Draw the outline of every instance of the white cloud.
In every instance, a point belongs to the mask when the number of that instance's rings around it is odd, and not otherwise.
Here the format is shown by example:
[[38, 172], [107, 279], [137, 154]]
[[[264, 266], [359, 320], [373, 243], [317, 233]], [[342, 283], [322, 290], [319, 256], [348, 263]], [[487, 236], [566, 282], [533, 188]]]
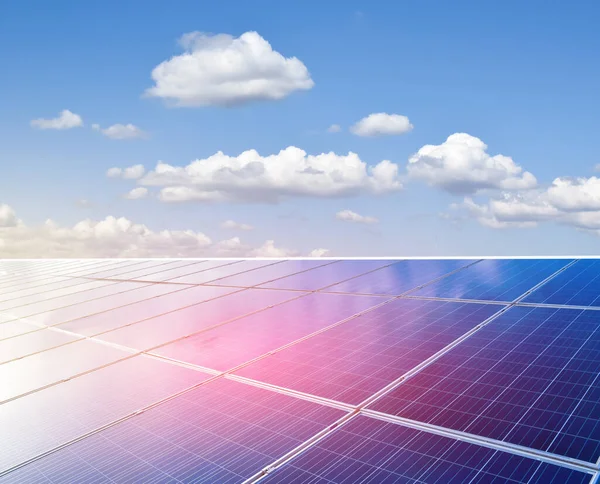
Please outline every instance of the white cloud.
[[118, 178], [131, 179], [133, 180], [141, 178], [145, 173], [145, 169], [143, 165], [137, 164], [123, 169], [116, 167], [111, 168], [106, 172], [107, 177], [114, 178]]
[[0, 257], [10, 258], [63, 257], [67, 258], [88, 257], [200, 257], [219, 256], [242, 257], [287, 257], [300, 254], [296, 250], [278, 247], [270, 239], [257, 249], [245, 244], [238, 237], [214, 243], [206, 234], [191, 230], [170, 230], [154, 231], [145, 225], [135, 223], [123, 217], [119, 218], [109, 216], [99, 221], [86, 219], [70, 227], [62, 227], [50, 220], [40, 226], [28, 226], [18, 219], [13, 209], [7, 205], [0, 204]]
[[107, 128], [103, 129], [97, 123], [91, 126], [95, 130], [100, 132], [108, 138], [120, 140], [127, 139], [144, 138], [148, 136], [143, 130], [136, 126], [132, 124], [116, 124], [112, 125]]
[[13, 209], [9, 206], [5, 204], [0, 204], [0, 228], [5, 227], [15, 227], [19, 224], [19, 220], [16, 215]]
[[322, 248], [318, 248], [311, 251], [308, 256], [311, 257], [323, 257], [329, 254], [331, 250]]
[[227, 220], [221, 224], [221, 228], [231, 230], [240, 230], [245, 231], [254, 230], [252, 229], [255, 228], [250, 225], [242, 223], [239, 223], [232, 220]]
[[298, 256], [299, 252], [295, 250], [284, 248], [276, 247], [274, 240], [268, 240], [260, 247], [251, 251], [250, 254], [254, 257], [271, 257], [275, 258], [292, 257]]
[[484, 225], [499, 228], [514, 226], [526, 227], [535, 225], [542, 222], [554, 222], [584, 230], [591, 230], [596, 231], [600, 229], [600, 196], [599, 192], [600, 180], [594, 177], [588, 178], [573, 178], [564, 177], [555, 179], [547, 189], [529, 190], [521, 193], [507, 192], [500, 197], [493, 198], [484, 203], [478, 204], [467, 197], [461, 206], [472, 216]]
[[336, 217], [338, 220], [355, 223], [370, 224], [374, 224], [378, 222], [378, 219], [370, 216], [363, 216], [357, 213], [350, 210], [344, 210], [336, 213]]
[[336, 133], [341, 132], [342, 129], [340, 125], [337, 124], [333, 124], [326, 130], [330, 133]]
[[353, 134], [364, 137], [368, 137], [390, 135], [400, 135], [411, 131], [414, 127], [406, 116], [396, 114], [378, 113], [373, 113], [360, 120], [349, 129]]
[[[285, 197], [297, 196], [330, 197], [353, 196], [363, 193], [384, 194], [402, 189], [398, 174], [398, 165], [386, 160], [370, 167], [353, 152], [341, 156], [331, 152], [313, 156], [298, 148], [291, 146], [273, 155], [263, 157], [254, 150], [245, 151], [235, 158], [219, 152], [205, 159], [199, 159], [182, 168], [159, 162], [156, 168], [139, 181], [142, 186], [164, 186], [159, 195], [160, 200], [167, 202], [198, 201], [212, 202], [233, 201], [258, 202], [276, 202]], [[119, 175], [115, 169], [114, 175]]]
[[148, 194], [148, 189], [144, 187], [137, 187], [128, 192], [125, 196], [125, 198], [131, 200], [135, 200], [145, 198]]
[[295, 91], [311, 89], [314, 85], [306, 66], [296, 57], [286, 58], [281, 54], [273, 50], [270, 44], [256, 32], [246, 32], [238, 38], [225, 34], [211, 35], [193, 31], [181, 37], [180, 45], [185, 49], [184, 53], [163, 62], [153, 69], [152, 75], [155, 85], [145, 91], [147, 96], [163, 98], [180, 107], [203, 106], [231, 106], [259, 100], [278, 100], [286, 97]]
[[446, 141], [440, 145], [425, 145], [414, 155], [409, 159], [408, 170], [409, 176], [426, 181], [431, 185], [441, 188], [453, 194], [473, 194], [480, 190], [489, 189], [517, 190], [534, 188], [537, 184], [536, 178], [530, 173], [525, 171], [509, 157], [502, 155], [490, 156], [486, 151], [488, 146], [477, 138], [465, 133], [457, 133], [448, 137]]
[[567, 212], [586, 211], [595, 211], [600, 210], [600, 178], [595, 177], [585, 178], [577, 178], [563, 177], [561, 178], [556, 178], [547, 192], [549, 201], [556, 207]]
[[77, 114], [65, 109], [59, 113], [58, 117], [50, 119], [39, 118], [31, 121], [30, 124], [33, 127], [44, 130], [51, 129], [58, 130], [62, 130], [80, 127], [84, 125], [82, 118]]

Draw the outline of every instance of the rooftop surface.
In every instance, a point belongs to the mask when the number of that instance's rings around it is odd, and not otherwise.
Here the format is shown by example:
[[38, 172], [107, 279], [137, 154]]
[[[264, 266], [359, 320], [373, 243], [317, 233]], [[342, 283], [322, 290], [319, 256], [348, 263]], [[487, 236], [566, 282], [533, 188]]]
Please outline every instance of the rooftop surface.
[[600, 259], [296, 260], [105, 260], [0, 260], [0, 483], [252, 482], [367, 483], [598, 483], [600, 476]]

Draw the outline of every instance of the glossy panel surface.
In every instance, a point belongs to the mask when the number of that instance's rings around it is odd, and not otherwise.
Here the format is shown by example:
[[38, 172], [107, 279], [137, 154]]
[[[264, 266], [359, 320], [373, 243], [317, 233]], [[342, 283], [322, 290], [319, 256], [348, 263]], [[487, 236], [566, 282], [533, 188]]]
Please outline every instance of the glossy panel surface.
[[410, 295], [417, 296], [455, 298], [511, 302], [568, 264], [570, 260], [554, 260], [550, 259], [538, 260], [521, 259], [517, 260], [499, 259], [488, 259], [475, 264], [464, 270], [414, 292]]
[[248, 271], [273, 264], [278, 261], [258, 261], [246, 260], [229, 263], [225, 265], [220, 265], [209, 270], [203, 271], [196, 274], [192, 274], [174, 278], [168, 281], [188, 284], [203, 284], [223, 277]]
[[600, 458], [600, 312], [559, 309], [514, 307], [374, 404], [373, 409], [417, 420], [592, 462]]
[[235, 289], [214, 287], [194, 287], [187, 289], [156, 297], [126, 306], [70, 321], [59, 325], [60, 328], [89, 336], [93, 336], [145, 320], [160, 315], [173, 312], [189, 306], [200, 304], [206, 301], [223, 296], [237, 290]]
[[368, 397], [428, 358], [499, 310], [498, 306], [431, 301], [397, 300], [267, 357], [240, 370], [236, 374], [280, 386], [352, 404], [359, 404]]
[[90, 341], [77, 341], [70, 344], [32, 355], [24, 358], [0, 365], [0, 404], [9, 400], [39, 389], [48, 385], [56, 384], [64, 380], [114, 362], [120, 359], [127, 357], [129, 353]]
[[297, 294], [281, 291], [271, 291], [248, 290], [232, 294], [162, 316], [154, 318], [100, 335], [99, 339], [138, 349], [145, 350], [174, 341], [229, 321], [283, 302], [295, 297]]
[[284, 261], [280, 263], [271, 265], [248, 272], [232, 276], [222, 278], [212, 281], [211, 284], [249, 287], [267, 283], [293, 274], [317, 268], [332, 263], [332, 261]]
[[221, 379], [208, 383], [152, 409], [37, 461], [0, 479], [2, 483], [16, 482], [39, 483], [106, 482], [196, 482], [239, 483], [339, 418], [344, 412], [283, 395]]
[[300, 456], [278, 470], [262, 481], [266, 483], [323, 483], [327, 482], [342, 483], [419, 483], [423, 484], [470, 483], [588, 484], [592, 475], [581, 472], [573, 471], [535, 460], [458, 441], [389, 423], [361, 416], [352, 420]]
[[581, 260], [572, 266], [524, 299], [524, 302], [584, 306], [600, 306], [600, 261], [596, 259], [592, 260]]
[[381, 298], [361, 297], [324, 294], [311, 294], [238, 320], [223, 326], [174, 343], [156, 350], [157, 354], [218, 370], [227, 370], [307, 335], [381, 303]]
[[354, 260], [350, 261], [340, 261], [299, 274], [290, 276], [271, 282], [260, 285], [266, 288], [306, 290], [311, 291], [325, 288], [349, 279], [369, 272], [394, 263], [394, 261], [387, 261]]
[[407, 260], [392, 265], [373, 272], [327, 288], [328, 291], [334, 291], [352, 293], [381, 294], [399, 295], [451, 272], [474, 262], [465, 260], [429, 260], [425, 261]]
[[[204, 381], [208, 376], [201, 373], [161, 362], [153, 359], [138, 356], [109, 366], [0, 406], [0, 427], [2, 431], [0, 442], [0, 472], [113, 422], [147, 406]], [[82, 482], [76, 479], [70, 482]]]

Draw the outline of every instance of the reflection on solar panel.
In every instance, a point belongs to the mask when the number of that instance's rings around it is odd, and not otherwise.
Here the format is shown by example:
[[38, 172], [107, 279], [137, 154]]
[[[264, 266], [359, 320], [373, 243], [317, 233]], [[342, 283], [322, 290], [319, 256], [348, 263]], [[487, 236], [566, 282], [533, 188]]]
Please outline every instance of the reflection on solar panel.
[[474, 260], [187, 260], [0, 260], [0, 483], [208, 482], [459, 483], [600, 483], [600, 260]]

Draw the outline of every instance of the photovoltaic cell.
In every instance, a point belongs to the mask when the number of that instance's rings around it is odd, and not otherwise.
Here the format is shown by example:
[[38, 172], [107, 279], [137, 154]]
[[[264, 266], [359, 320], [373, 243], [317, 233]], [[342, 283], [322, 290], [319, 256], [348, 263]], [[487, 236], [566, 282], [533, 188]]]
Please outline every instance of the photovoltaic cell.
[[513, 307], [429, 366], [372, 405], [375, 410], [570, 457], [595, 463], [600, 455], [600, 312], [562, 309]]
[[290, 462], [263, 479], [264, 483], [315, 483], [319, 482], [350, 483], [424, 483], [428, 484], [465, 483], [492, 483], [586, 484], [590, 481], [591, 475], [531, 459], [420, 431], [394, 424], [360, 416], [350, 421]]
[[87, 301], [78, 304], [66, 306], [61, 308], [27, 316], [27, 321], [39, 324], [50, 325], [54, 325], [95, 314], [140, 302], [148, 303], [153, 299], [168, 294], [184, 290], [188, 287], [195, 287], [191, 286], [157, 284], [139, 286], [129, 291], [108, 295], [100, 298]]
[[[179, 310], [184, 307], [203, 304], [207, 301], [229, 294], [237, 289], [214, 287], [191, 287], [191, 288], [156, 297], [111, 310], [57, 324], [59, 328], [88, 336], [92, 336], [117, 329], [161, 315]], [[198, 311], [198, 306], [190, 311]], [[169, 319], [163, 321], [169, 322]]]
[[569, 260], [535, 260], [521, 259], [517, 260], [497, 259], [490, 259], [482, 261], [437, 282], [411, 293], [414, 296], [453, 298], [510, 302], [519, 297], [527, 291], [569, 263]]
[[0, 365], [0, 404], [6, 401], [48, 385], [57, 383], [81, 373], [86, 372], [126, 357], [129, 353], [110, 347], [106, 347], [94, 342], [85, 340], [76, 342], [17, 360]]
[[136, 279], [154, 281], [162, 280], [159, 278], [165, 273], [169, 274], [170, 271], [183, 270], [191, 267], [190, 271], [194, 270], [199, 271], [201, 265], [205, 263], [204, 261], [195, 261], [188, 260], [186, 261], [172, 261], [167, 263], [163, 262], [153, 261], [153, 264], [139, 267], [135, 266], [126, 270], [112, 271], [109, 273], [101, 273], [89, 275], [88, 277], [97, 278], [107, 278], [119, 280], [134, 280]]
[[428, 358], [499, 310], [499, 306], [434, 301], [396, 300], [267, 357], [237, 371], [238, 375], [280, 386], [352, 404], [358, 404]]
[[119, 283], [109, 283], [101, 287], [97, 287], [71, 294], [64, 295], [41, 301], [33, 301], [29, 303], [25, 303], [23, 299], [18, 300], [23, 304], [9, 308], [1, 309], [0, 315], [3, 321], [9, 321], [18, 318], [26, 318], [30, 316], [44, 312], [66, 307], [76, 304], [108, 296], [126, 292], [143, 287], [143, 283], [124, 282]]
[[523, 302], [584, 306], [592, 306], [596, 307], [600, 306], [600, 260], [595, 259], [591, 260], [580, 260], [553, 279], [529, 295]]
[[[501, 303], [514, 300], [566, 266], [570, 260], [394, 261], [262, 260], [139, 260], [0, 261], [0, 482], [242, 482], [337, 420], [344, 412], [314, 402], [324, 397], [356, 406], [393, 381], [396, 387], [371, 405], [375, 410], [491, 439], [505, 452], [420, 431], [362, 415], [345, 424], [265, 479], [298, 482], [494, 482], [567, 483], [590, 482], [591, 473], [569, 471], [557, 456], [583, 460], [591, 470], [600, 456], [600, 310], [518, 306], [507, 309]], [[585, 306], [599, 305], [600, 261], [578, 261], [536, 289], [526, 301]], [[508, 443], [545, 452], [554, 465], [516, 455]], [[501, 310], [505, 312], [450, 350], [447, 346]], [[206, 368], [219, 372], [239, 368], [230, 379], [218, 378]], [[398, 378], [417, 367], [421, 370], [400, 383]], [[276, 386], [258, 389], [251, 379]], [[284, 389], [311, 394], [304, 400]], [[389, 299], [408, 290], [410, 298]], [[457, 299], [454, 303], [418, 297]], [[123, 282], [92, 280], [103, 276]], [[134, 356], [141, 349], [155, 354]], [[420, 368], [434, 354], [437, 359]]]
[[199, 305], [154, 318], [100, 335], [99, 339], [141, 350], [146, 350], [187, 336], [225, 322], [288, 300], [296, 296], [296, 294], [279, 291], [268, 292], [264, 291], [244, 291], [228, 295], [223, 298], [208, 301]]
[[262, 284], [261, 287], [269, 288], [284, 289], [307, 290], [309, 291], [321, 289], [346, 280], [394, 263], [394, 261], [352, 260], [346, 261], [338, 261], [336, 263], [313, 269], [309, 271], [279, 279], [275, 281]]
[[0, 365], [9, 361], [62, 345], [72, 342], [79, 338], [68, 334], [50, 330], [42, 330], [18, 336], [8, 339], [0, 340]]
[[[0, 473], [12, 467], [122, 418], [136, 411], [206, 380], [209, 376], [196, 371], [168, 364], [147, 357], [137, 356], [10, 402], [0, 405], [0, 427], [2, 434], [0, 441]], [[70, 482], [84, 482], [76, 479]]]
[[326, 291], [331, 291], [351, 293], [380, 294], [398, 295], [474, 262], [465, 260], [429, 260], [425, 261], [411, 260], [406, 260], [359, 277], [354, 278], [342, 283], [328, 287]]
[[208, 383], [163, 404], [58, 451], [0, 478], [1, 483], [17, 483], [128, 482], [200, 482], [239, 483], [339, 418], [342, 411], [276, 393], [221, 379]]
[[307, 260], [295, 261], [284, 261], [280, 263], [260, 268], [249, 272], [222, 278], [212, 281], [211, 284], [222, 285], [227, 285], [247, 287], [255, 286], [261, 284], [291, 275], [295, 273], [317, 268], [332, 263], [331, 261], [321, 261], [317, 260], [313, 261]]
[[[312, 294], [288, 302], [255, 314], [157, 349], [154, 353], [198, 365], [222, 371], [230, 369], [236, 366], [325, 327], [381, 303], [381, 298], [347, 296], [324, 294]], [[257, 290], [257, 294], [263, 291]]]
[[175, 282], [189, 284], [203, 284], [223, 277], [248, 271], [273, 264], [278, 261], [259, 261], [245, 260], [229, 264], [217, 266], [209, 270], [170, 279], [169, 282]]

